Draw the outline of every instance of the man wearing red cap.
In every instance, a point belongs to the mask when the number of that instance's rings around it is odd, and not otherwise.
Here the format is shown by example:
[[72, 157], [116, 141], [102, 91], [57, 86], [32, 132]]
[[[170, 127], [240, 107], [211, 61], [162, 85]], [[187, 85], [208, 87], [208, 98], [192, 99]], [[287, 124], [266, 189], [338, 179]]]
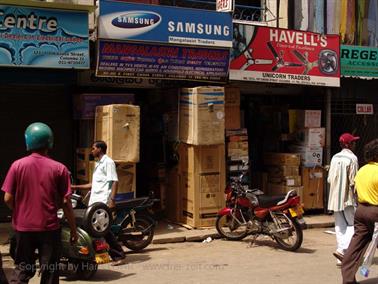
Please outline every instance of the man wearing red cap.
[[328, 182], [330, 185], [328, 204], [328, 210], [333, 211], [335, 218], [335, 227], [337, 246], [336, 252], [334, 252], [334, 255], [337, 259], [337, 265], [341, 267], [341, 261], [354, 233], [354, 216], [356, 203], [354, 185], [354, 179], [358, 169], [358, 159], [354, 153], [355, 143], [360, 138], [349, 133], [344, 133], [339, 137], [340, 146], [342, 150], [333, 156], [331, 162], [328, 177]]

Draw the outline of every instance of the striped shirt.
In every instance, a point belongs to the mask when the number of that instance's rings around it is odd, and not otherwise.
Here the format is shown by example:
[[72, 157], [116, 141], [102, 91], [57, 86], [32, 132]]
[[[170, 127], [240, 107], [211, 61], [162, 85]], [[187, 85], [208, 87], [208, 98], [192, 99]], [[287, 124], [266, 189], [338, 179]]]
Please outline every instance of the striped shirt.
[[330, 185], [329, 197], [328, 202], [328, 210], [335, 211], [342, 211], [348, 206], [354, 206], [356, 203], [354, 191], [354, 178], [358, 170], [358, 159], [352, 151], [348, 149], [343, 149], [342, 151], [334, 155], [332, 158], [327, 180]]

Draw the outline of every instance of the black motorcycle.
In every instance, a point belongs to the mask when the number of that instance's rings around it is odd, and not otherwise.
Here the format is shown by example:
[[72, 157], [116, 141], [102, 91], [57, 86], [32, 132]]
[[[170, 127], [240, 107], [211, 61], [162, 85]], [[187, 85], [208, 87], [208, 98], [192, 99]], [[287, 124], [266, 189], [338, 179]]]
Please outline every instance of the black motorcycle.
[[152, 241], [154, 234], [154, 230], [156, 223], [155, 219], [152, 217], [151, 210], [155, 202], [159, 202], [159, 199], [155, 199], [152, 191], [148, 197], [137, 198], [124, 201], [116, 201], [116, 207], [113, 209], [116, 216], [111, 227], [111, 230], [116, 237], [118, 241], [122, 242], [126, 247], [134, 251], [140, 251], [149, 245]]

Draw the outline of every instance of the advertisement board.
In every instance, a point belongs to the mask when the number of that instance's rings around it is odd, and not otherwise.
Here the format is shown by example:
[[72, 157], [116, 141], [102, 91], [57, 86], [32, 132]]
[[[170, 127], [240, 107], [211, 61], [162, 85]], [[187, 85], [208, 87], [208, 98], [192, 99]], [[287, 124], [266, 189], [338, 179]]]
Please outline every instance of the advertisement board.
[[18, 6], [0, 5], [0, 65], [7, 66], [11, 66], [57, 68], [89, 68], [89, 51], [88, 28], [88, 12], [78, 11], [67, 11], [50, 9], [32, 8]]
[[176, 46], [166, 45], [126, 42], [118, 42], [107, 40], [99, 40], [98, 47], [98, 58], [96, 72], [96, 76], [115, 77], [129, 77], [148, 78], [201, 81], [214, 82], [223, 82], [227, 80], [230, 53], [228, 49], [215, 49], [195, 47]]
[[341, 45], [341, 75], [348, 77], [378, 77], [378, 48], [372, 47], [355, 46]]
[[340, 86], [339, 41], [339, 36], [335, 35], [324, 35], [308, 32], [241, 24], [235, 23], [233, 29], [233, 45], [231, 54], [230, 73], [230, 80], [251, 81], [296, 84], [324, 86], [332, 86], [336, 87]]
[[231, 47], [232, 43], [232, 16], [228, 13], [219, 13], [215, 11], [183, 8], [168, 6], [138, 4], [112, 1], [108, 0], [100, 0], [100, 12], [98, 22], [98, 28], [99, 38], [104, 39], [110, 39], [134, 41], [154, 42], [176, 44], [217, 47]]

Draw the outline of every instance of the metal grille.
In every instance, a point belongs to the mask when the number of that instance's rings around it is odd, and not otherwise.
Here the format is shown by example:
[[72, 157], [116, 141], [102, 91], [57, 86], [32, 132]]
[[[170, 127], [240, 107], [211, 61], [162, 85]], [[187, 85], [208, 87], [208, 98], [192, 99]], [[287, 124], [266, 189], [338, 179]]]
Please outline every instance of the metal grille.
[[[260, 0], [254, 1], [249, 0], [247, 1], [236, 1], [235, 10], [232, 17], [236, 20], [249, 21], [259, 21], [259, 22], [263, 21], [264, 13], [264, 9], [260, 5]], [[215, 10], [216, 0], [209, 1], [203, 0], [162, 0], [159, 2], [163, 5], [167, 5], [185, 7], [198, 9], [202, 9]]]

